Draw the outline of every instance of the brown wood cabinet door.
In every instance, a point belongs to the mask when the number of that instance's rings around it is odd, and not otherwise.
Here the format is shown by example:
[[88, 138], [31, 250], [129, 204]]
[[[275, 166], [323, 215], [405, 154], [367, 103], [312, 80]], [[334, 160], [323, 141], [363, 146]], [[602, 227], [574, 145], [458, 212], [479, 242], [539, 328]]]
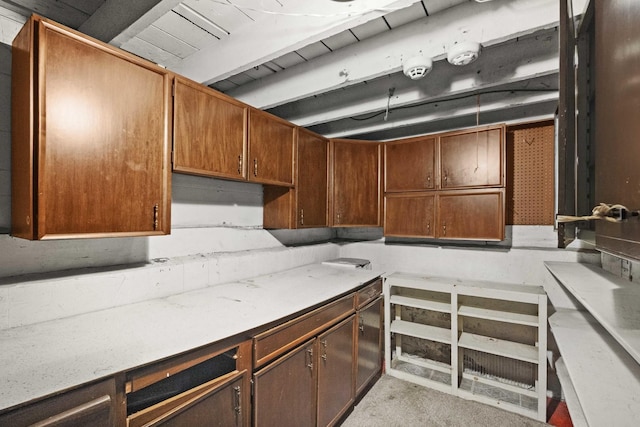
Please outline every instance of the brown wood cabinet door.
[[368, 141], [338, 139], [332, 140], [331, 159], [332, 181], [331, 190], [332, 194], [331, 225], [336, 226], [380, 226], [381, 184], [380, 180], [381, 168], [381, 144]]
[[207, 176], [236, 179], [246, 179], [246, 123], [248, 107], [207, 87], [176, 76], [175, 82], [174, 111], [174, 154], [173, 167], [174, 171]]
[[326, 227], [328, 218], [328, 140], [302, 128], [296, 128], [297, 141], [296, 183], [295, 188], [289, 188], [277, 186], [264, 186], [263, 228], [295, 228]]
[[323, 426], [334, 425], [340, 417], [350, 406], [354, 400], [354, 345], [355, 314], [318, 337], [316, 344], [317, 349], [318, 379], [317, 426]]
[[282, 356], [254, 374], [253, 426], [258, 427], [262, 426], [297, 427], [315, 426], [316, 408], [316, 365], [314, 351], [315, 338], [301, 346]]
[[356, 387], [356, 396], [360, 395], [374, 377], [381, 371], [382, 349], [382, 341], [383, 301], [382, 297], [380, 297], [359, 311], [358, 316], [357, 347], [357, 364]]
[[[172, 408], [151, 421], [143, 423], [145, 426], [154, 427], [211, 426], [226, 427], [240, 427], [245, 425], [244, 414], [241, 403], [243, 399], [242, 394], [248, 392], [243, 389], [244, 376], [248, 374], [244, 371], [233, 376], [227, 380], [222, 382], [214, 380], [200, 388], [187, 400], [176, 407]], [[136, 423], [135, 418], [127, 424], [131, 427], [142, 424]]]
[[290, 186], [294, 186], [294, 136], [295, 126], [290, 123], [269, 114], [257, 110], [251, 109], [249, 113], [249, 153], [248, 176], [250, 181], [267, 184]]
[[504, 189], [495, 190], [473, 191], [442, 194], [438, 196], [439, 227], [438, 237], [446, 239], [491, 240], [504, 240]]
[[435, 237], [436, 222], [435, 221], [435, 193], [405, 193], [401, 194], [385, 194], [385, 209], [384, 232], [384, 236], [413, 237]]
[[400, 141], [388, 142], [384, 144], [385, 185], [385, 192], [414, 191], [434, 189], [436, 181], [435, 170], [435, 157], [436, 137], [420, 137]]
[[43, 427], [68, 427], [85, 426], [108, 427], [122, 424], [118, 421], [116, 398], [116, 391], [115, 380], [111, 379], [71, 391], [62, 394], [2, 415], [0, 415], [0, 425], [15, 427], [37, 425]]
[[297, 227], [323, 227], [327, 225], [328, 181], [328, 140], [302, 129], [298, 129], [298, 156], [296, 190], [297, 196]]
[[488, 129], [483, 129], [446, 134], [440, 138], [441, 188], [448, 189], [470, 187], [499, 186], [503, 185], [504, 165], [504, 127]]
[[[34, 115], [38, 118], [35, 184], [37, 189], [36, 238], [85, 237], [100, 237], [110, 235], [142, 235], [165, 234], [170, 231], [170, 151], [171, 99], [170, 78], [164, 70], [46, 21], [39, 21], [38, 25], [37, 90], [38, 103]], [[30, 141], [13, 141], [19, 145]]]

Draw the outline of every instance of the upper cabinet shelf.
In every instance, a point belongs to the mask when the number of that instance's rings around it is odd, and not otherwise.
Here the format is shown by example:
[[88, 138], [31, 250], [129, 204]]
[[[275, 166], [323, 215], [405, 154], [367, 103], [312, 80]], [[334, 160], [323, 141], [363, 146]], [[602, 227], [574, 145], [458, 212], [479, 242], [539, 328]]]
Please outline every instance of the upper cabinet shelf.
[[164, 69], [43, 18], [33, 16], [27, 22], [13, 42], [12, 67], [12, 236], [35, 239], [155, 235], [168, 234], [170, 230], [171, 77]]

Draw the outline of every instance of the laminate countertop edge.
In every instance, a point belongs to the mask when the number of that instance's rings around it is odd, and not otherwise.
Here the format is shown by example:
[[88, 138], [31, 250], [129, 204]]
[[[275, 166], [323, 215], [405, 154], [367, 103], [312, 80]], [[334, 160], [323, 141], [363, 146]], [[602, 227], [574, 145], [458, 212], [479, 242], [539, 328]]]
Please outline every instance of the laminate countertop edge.
[[96, 380], [120, 373], [206, 345], [221, 341], [275, 322], [331, 300], [352, 291], [382, 275], [379, 271], [310, 264], [289, 270], [245, 280], [217, 285], [171, 296], [60, 319], [0, 331], [0, 412]]

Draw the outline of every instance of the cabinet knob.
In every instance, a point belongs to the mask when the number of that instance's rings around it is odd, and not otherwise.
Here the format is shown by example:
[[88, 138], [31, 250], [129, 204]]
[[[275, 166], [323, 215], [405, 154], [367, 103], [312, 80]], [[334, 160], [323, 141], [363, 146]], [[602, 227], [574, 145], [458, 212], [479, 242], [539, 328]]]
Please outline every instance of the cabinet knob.
[[430, 232], [430, 221], [427, 221], [427, 228], [426, 226], [427, 230], [428, 235]]
[[426, 180], [427, 184], [427, 188], [431, 188], [431, 176], [432, 175], [428, 174]]
[[446, 222], [444, 222], [443, 225], [443, 235], [446, 236]]

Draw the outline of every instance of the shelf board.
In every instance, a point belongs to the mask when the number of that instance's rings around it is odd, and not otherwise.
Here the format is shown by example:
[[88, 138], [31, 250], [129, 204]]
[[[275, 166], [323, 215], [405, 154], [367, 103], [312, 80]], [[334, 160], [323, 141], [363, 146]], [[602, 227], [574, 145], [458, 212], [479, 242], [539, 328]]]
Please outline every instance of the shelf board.
[[495, 338], [489, 337], [463, 332], [460, 336], [458, 346], [468, 349], [475, 350], [487, 353], [528, 362], [535, 364], [539, 364], [538, 357], [538, 348], [534, 346], [508, 341], [502, 340]]
[[545, 262], [546, 267], [553, 275], [601, 324], [640, 365], [640, 285], [607, 272], [597, 266], [585, 264], [564, 262]]
[[486, 309], [461, 305], [458, 310], [458, 314], [464, 316], [483, 319], [493, 320], [508, 323], [537, 327], [539, 324], [539, 320], [537, 316], [496, 310]]
[[640, 366], [631, 356], [599, 323], [594, 317], [587, 312], [570, 309], [558, 309], [549, 319], [549, 323], [580, 406], [588, 425], [597, 426], [604, 425], [627, 426], [635, 426], [640, 418]]
[[389, 300], [391, 304], [395, 304], [410, 307], [445, 313], [451, 313], [451, 306], [449, 303], [445, 303], [436, 301], [417, 298], [404, 296], [400, 295], [391, 295]]
[[438, 342], [447, 344], [451, 344], [451, 332], [449, 329], [414, 323], [402, 320], [392, 320], [390, 327], [390, 332]]

